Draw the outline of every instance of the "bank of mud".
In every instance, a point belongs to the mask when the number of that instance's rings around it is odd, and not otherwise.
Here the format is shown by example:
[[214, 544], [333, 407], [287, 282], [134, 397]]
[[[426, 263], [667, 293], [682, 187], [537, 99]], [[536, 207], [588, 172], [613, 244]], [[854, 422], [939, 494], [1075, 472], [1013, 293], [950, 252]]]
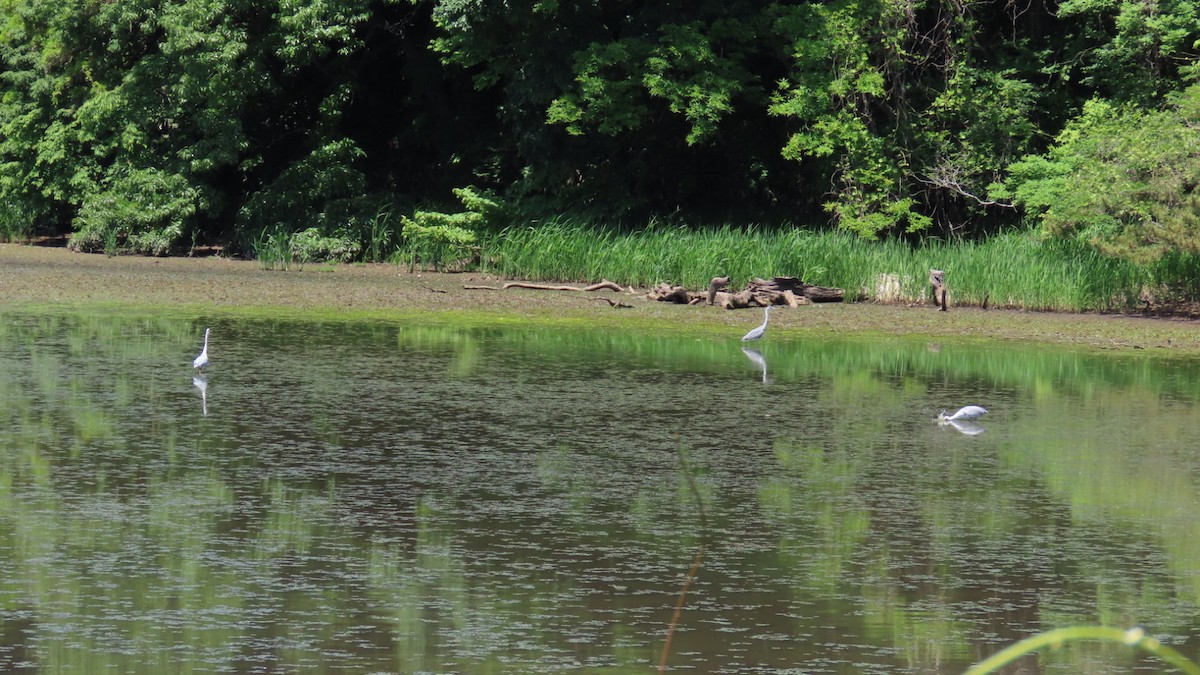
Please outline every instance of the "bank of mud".
[[[389, 264], [333, 265], [310, 264], [285, 270], [264, 270], [257, 262], [216, 257], [153, 258], [72, 253], [62, 248], [0, 244], [0, 309], [27, 306], [69, 306], [156, 309], [163, 308], [198, 314], [288, 313], [387, 319], [480, 323], [522, 321], [594, 326], [598, 329], [641, 330], [735, 340], [762, 320], [760, 311], [674, 305], [648, 300], [643, 292], [626, 294], [514, 289], [506, 290], [467, 289], [463, 286], [503, 286], [503, 281], [481, 273], [445, 274], [409, 271]], [[943, 313], [930, 306], [879, 305], [871, 303], [831, 303], [773, 312], [767, 339], [816, 339], [831, 335], [867, 339], [884, 336], [973, 341], [996, 340], [1026, 345], [1065, 345], [1098, 350], [1136, 350], [1148, 354], [1200, 356], [1200, 321], [1111, 315], [1028, 312], [954, 307]], [[614, 309], [603, 296], [632, 307]]]

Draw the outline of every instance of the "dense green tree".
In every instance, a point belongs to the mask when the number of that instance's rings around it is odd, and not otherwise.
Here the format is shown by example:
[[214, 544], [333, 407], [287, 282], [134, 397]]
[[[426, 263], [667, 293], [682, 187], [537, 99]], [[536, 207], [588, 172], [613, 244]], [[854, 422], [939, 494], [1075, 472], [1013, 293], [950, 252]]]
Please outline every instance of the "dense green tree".
[[[1017, 223], [1019, 207], [1037, 209], [1030, 172], [1056, 137], [1048, 163], [1087, 154], [1073, 138], [1116, 135], [1129, 123], [1167, 136], [1143, 140], [1161, 165], [1186, 174], [1188, 157], [1169, 141], [1186, 115], [1184, 102], [1164, 113], [1161, 102], [1183, 90], [1186, 67], [1200, 56], [1200, 0], [1065, 0], [1059, 4], [960, 3], [947, 0], [663, 1], [449, 0], [66, 0], [0, 0], [0, 228], [76, 230], [75, 246], [160, 253], [210, 238], [252, 247], [268, 234], [316, 230], [323, 236], [357, 239], [376, 254], [365, 233], [380, 213], [408, 213], [453, 201], [453, 188], [472, 186], [493, 190], [527, 217], [578, 209], [602, 219], [630, 222], [683, 212], [691, 220], [785, 219], [815, 226], [827, 221], [864, 235], [977, 236]], [[1141, 197], [1145, 208], [1187, 215], [1162, 189]], [[1011, 187], [1016, 204], [986, 186], [1004, 181], [1011, 163], [1023, 157]], [[1092, 238], [1113, 247], [1132, 240], [1115, 236]], [[1080, 226], [1050, 227], [1049, 233], [1079, 233]]]
[[[940, 233], [1004, 213], [1005, 208], [982, 199], [986, 185], [1000, 177], [1005, 161], [1033, 148], [1039, 131], [1034, 114], [1040, 94], [1027, 77], [1036, 60], [1023, 41], [998, 46], [986, 43], [995, 30], [955, 3], [838, 0], [825, 3], [693, 3], [678, 7], [661, 3], [592, 3], [566, 9], [549, 2], [483, 8], [473, 2], [441, 2], [435, 12], [447, 61], [473, 70], [478, 88], [501, 91], [517, 137], [531, 139], [529, 164], [518, 169], [524, 185], [589, 204], [625, 200], [632, 204], [702, 211], [711, 203], [769, 206], [808, 223], [821, 219], [822, 204], [840, 225], [868, 235], [897, 230], [922, 230], [936, 224]], [[570, 64], [569, 72], [526, 69], [528, 62]], [[986, 68], [983, 59], [1004, 60], [1006, 69]], [[1015, 21], [1000, 14], [987, 20], [1004, 20], [1009, 34]]]
[[[344, 202], [361, 198], [366, 180], [357, 163], [362, 154], [340, 126], [356, 85], [350, 58], [364, 46], [358, 30], [370, 14], [367, 2], [267, 2], [227, 0], [91, 3], [43, 3], [14, 0], [5, 4], [5, 30], [0, 48], [4, 94], [0, 117], [0, 187], [10, 204], [49, 226], [65, 221], [82, 231], [75, 244], [92, 249], [107, 237], [135, 250], [159, 254], [200, 233], [196, 227], [229, 233], [229, 222], [246, 231], [275, 226], [295, 227], [344, 210]], [[140, 203], [147, 212], [131, 218]]]
[[1173, 99], [1173, 105], [1163, 110], [1151, 110], [1099, 100], [1090, 102], [1059, 136], [1053, 148], [1045, 154], [1028, 157], [1009, 166], [1012, 174], [1005, 185], [993, 189], [1003, 197], [1012, 197], [1030, 213], [1047, 235], [1080, 239], [1108, 254], [1147, 263], [1177, 251], [1200, 254], [1200, 85], [1193, 85]]
[[495, 94], [508, 145], [494, 164], [511, 195], [549, 197], [560, 207], [578, 207], [602, 214], [725, 211], [774, 206], [780, 193], [795, 193], [796, 173], [778, 153], [786, 137], [784, 124], [765, 115], [768, 85], [780, 74], [778, 46], [765, 35], [767, 19], [759, 2], [656, 3], [438, 2], [433, 14], [440, 36], [434, 45], [447, 62], [470, 70], [478, 90]]
[[1177, 88], [1179, 71], [1195, 59], [1200, 29], [1200, 3], [1195, 0], [1152, 0], [1141, 2], [1125, 0], [1065, 0], [1058, 5], [1057, 19], [1061, 22], [1066, 49], [1047, 60], [1045, 71], [1056, 73], [1064, 83], [1076, 79], [1091, 93], [1097, 97], [1154, 106], [1159, 98]]

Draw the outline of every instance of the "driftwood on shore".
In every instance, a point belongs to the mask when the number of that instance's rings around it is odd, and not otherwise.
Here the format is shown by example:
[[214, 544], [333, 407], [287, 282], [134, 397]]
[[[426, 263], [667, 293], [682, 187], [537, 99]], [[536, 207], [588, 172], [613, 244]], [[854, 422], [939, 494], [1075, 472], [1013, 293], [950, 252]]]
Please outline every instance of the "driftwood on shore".
[[654, 300], [682, 304], [700, 304], [719, 305], [727, 309], [783, 305], [794, 307], [815, 302], [840, 302], [844, 300], [843, 289], [823, 287], [807, 284], [794, 277], [775, 277], [770, 280], [755, 278], [743, 290], [733, 293], [726, 291], [729, 281], [728, 277], [717, 277], [712, 279], [706, 292], [691, 292], [681, 286], [662, 283], [649, 292], [649, 297]]
[[633, 306], [629, 304], [618, 301], [615, 301], [606, 297], [593, 297], [587, 299], [594, 301], [604, 301], [609, 303], [610, 307], [615, 309], [626, 308], [632, 308]]
[[[842, 289], [817, 286], [805, 283], [795, 277], [775, 277], [769, 280], [755, 278], [742, 290], [733, 293], [728, 290], [730, 277], [713, 277], [706, 290], [693, 292], [682, 286], [662, 283], [649, 291], [648, 297], [655, 301], [695, 305], [700, 304], [717, 305], [729, 309], [783, 305], [795, 307], [816, 302], [841, 302], [845, 297]], [[513, 281], [503, 284], [503, 289], [518, 289], [591, 292], [606, 290], [631, 294], [635, 293], [633, 288], [625, 288], [607, 279], [597, 283], [585, 286], [555, 285]], [[464, 286], [464, 288], [484, 290], [501, 290], [491, 286]], [[625, 308], [631, 305], [609, 300], [609, 305], [615, 308]]]
[[552, 285], [536, 284], [524, 282], [509, 282], [504, 284], [503, 289], [518, 288], [524, 289], [543, 290], [570, 291], [586, 291], [611, 290], [615, 292], [632, 292], [632, 289], [626, 289], [613, 282], [606, 280], [584, 287], [580, 287], [561, 285]]

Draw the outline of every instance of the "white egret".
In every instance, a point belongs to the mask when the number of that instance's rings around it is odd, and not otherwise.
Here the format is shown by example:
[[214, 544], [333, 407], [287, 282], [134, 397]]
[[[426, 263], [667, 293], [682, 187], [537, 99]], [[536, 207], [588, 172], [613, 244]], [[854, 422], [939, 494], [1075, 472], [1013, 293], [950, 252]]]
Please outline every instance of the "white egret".
[[970, 405], [961, 408], [952, 415], [947, 415], [944, 410], [937, 416], [937, 421], [942, 422], [952, 422], [978, 419], [983, 415], [988, 413], [988, 410], [980, 406]]
[[193, 363], [194, 369], [202, 371], [203, 367], [208, 364], [209, 360], [207, 349], [209, 340], [210, 328], [206, 328], [204, 342], [202, 352], [195, 358]]
[[752, 341], [761, 339], [764, 336], [769, 318], [769, 313], [773, 306], [768, 305], [765, 309], [764, 318], [762, 325], [750, 331], [740, 339], [743, 341]]

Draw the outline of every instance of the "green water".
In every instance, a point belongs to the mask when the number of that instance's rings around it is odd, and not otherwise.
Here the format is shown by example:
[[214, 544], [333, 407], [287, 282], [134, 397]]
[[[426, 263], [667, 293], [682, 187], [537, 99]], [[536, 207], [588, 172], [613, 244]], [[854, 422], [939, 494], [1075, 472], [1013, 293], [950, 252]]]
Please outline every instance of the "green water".
[[[1200, 644], [1200, 363], [1046, 350], [905, 342], [790, 341], [778, 331], [746, 353], [739, 342], [521, 328], [463, 330], [405, 325], [9, 311], [0, 315], [0, 671], [60, 673], [267, 672], [651, 672], [657, 668], [680, 591], [702, 543], [704, 554], [679, 616], [667, 664], [684, 672], [953, 673], [1032, 632], [1079, 623], [1140, 627], [1196, 659]], [[1160, 672], [1160, 664], [1118, 646], [1081, 644], [1024, 660], [1024, 672]], [[970, 403], [992, 411], [974, 426], [939, 426], [933, 416]], [[190, 369], [206, 326], [212, 326], [211, 365], [201, 377]]]

